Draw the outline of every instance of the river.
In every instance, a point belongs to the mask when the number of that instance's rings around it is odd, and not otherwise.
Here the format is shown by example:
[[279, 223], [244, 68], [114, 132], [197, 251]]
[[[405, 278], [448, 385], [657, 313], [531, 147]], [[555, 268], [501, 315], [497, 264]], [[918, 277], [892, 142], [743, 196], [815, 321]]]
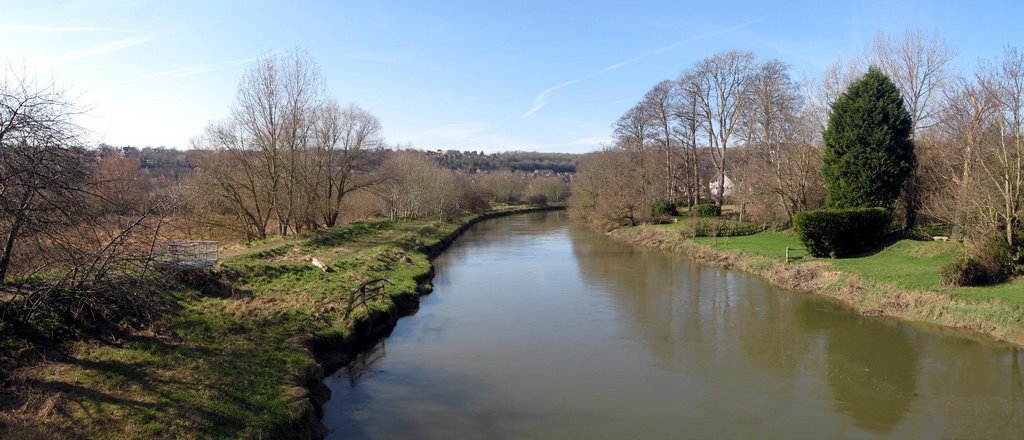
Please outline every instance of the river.
[[331, 431], [330, 438], [506, 438], [510, 439], [834, 438], [1019, 438], [1024, 432], [1024, 351], [959, 331], [877, 317], [864, 317], [826, 298], [778, 289], [749, 274], [696, 264], [682, 256], [626, 245], [569, 223], [562, 211], [498, 218], [474, 225], [435, 261], [434, 293], [423, 298], [417, 314], [401, 319], [388, 338], [325, 380], [333, 395], [324, 407], [323, 421]]

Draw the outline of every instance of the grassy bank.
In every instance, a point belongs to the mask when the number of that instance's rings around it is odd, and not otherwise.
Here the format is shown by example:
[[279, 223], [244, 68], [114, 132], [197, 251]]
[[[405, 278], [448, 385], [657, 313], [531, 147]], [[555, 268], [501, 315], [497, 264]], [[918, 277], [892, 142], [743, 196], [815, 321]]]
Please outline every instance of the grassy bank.
[[[482, 219], [524, 211], [524, 207], [506, 207], [480, 215], [469, 215], [451, 223], [426, 220], [393, 222], [384, 220], [360, 222], [288, 239], [274, 239], [233, 250], [231, 258], [204, 272], [190, 275], [175, 299], [177, 311], [154, 327], [130, 334], [76, 342], [17, 368], [8, 376], [0, 402], [0, 438], [73, 437], [120, 438], [314, 438], [323, 434], [318, 423], [318, 406], [328, 397], [322, 382], [324, 366], [341, 366], [357, 348], [388, 329], [402, 312], [415, 307], [417, 294], [427, 291], [432, 270], [429, 258], [439, 252], [469, 225]], [[381, 278], [380, 290], [368, 289], [363, 299], [351, 295], [360, 284]], [[326, 273], [309, 262], [312, 257], [326, 263], [332, 270]]]
[[[808, 256], [793, 232], [764, 232], [748, 236], [712, 238], [708, 237], [690, 238], [682, 224], [665, 225], [649, 225], [620, 229], [611, 233], [613, 237], [629, 242], [687, 254], [702, 262], [737, 268], [759, 275], [781, 287], [822, 294], [842, 300], [865, 315], [884, 315], [966, 329], [986, 333], [996, 338], [1024, 346], [1024, 279], [1018, 278], [1007, 283], [985, 287], [957, 287], [941, 285], [940, 268], [960, 256], [962, 249], [957, 243], [907, 240], [898, 241], [873, 254], [856, 258], [821, 259]], [[789, 264], [785, 263], [786, 247], [791, 248]]]

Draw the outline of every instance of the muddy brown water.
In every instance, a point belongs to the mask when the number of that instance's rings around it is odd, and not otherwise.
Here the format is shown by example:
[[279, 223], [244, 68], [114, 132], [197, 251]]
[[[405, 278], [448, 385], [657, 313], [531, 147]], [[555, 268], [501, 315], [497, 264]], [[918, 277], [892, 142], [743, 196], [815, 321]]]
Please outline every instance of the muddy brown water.
[[630, 246], [570, 224], [562, 211], [497, 218], [475, 225], [435, 262], [434, 293], [423, 298], [418, 313], [400, 320], [391, 335], [351, 365], [326, 378], [333, 397], [325, 404], [323, 421], [336, 439], [439, 438], [580, 439], [609, 438], [1021, 438], [1024, 433], [1024, 351], [968, 333], [875, 317], [865, 317], [822, 297], [776, 289], [761, 279], [739, 272], [695, 264], [682, 256]]

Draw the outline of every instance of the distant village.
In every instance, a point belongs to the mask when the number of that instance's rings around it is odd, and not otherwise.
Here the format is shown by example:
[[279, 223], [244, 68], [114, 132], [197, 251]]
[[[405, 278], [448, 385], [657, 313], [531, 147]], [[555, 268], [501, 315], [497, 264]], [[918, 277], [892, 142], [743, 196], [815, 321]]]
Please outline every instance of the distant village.
[[498, 171], [509, 171], [523, 173], [532, 177], [557, 177], [566, 182], [571, 182], [575, 179], [576, 169], [581, 155], [566, 153], [545, 153], [513, 151], [487, 154], [481, 151], [437, 150], [426, 150], [426, 155], [442, 166], [451, 169], [457, 173], [470, 175], [487, 174]]

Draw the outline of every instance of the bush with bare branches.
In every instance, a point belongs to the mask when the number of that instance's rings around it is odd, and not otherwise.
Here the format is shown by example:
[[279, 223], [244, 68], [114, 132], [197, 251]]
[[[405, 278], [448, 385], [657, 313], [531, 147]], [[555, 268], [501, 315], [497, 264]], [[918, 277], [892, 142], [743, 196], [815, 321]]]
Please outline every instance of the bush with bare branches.
[[97, 159], [84, 146], [84, 132], [73, 120], [82, 111], [64, 90], [26, 78], [8, 70], [0, 87], [0, 213], [0, 326], [4, 327], [0, 334], [50, 340], [59, 339], [83, 329], [146, 324], [167, 305], [157, 281], [162, 275], [152, 268], [150, 255], [169, 201], [158, 203], [125, 188], [128, 176], [112, 170], [109, 164]]

